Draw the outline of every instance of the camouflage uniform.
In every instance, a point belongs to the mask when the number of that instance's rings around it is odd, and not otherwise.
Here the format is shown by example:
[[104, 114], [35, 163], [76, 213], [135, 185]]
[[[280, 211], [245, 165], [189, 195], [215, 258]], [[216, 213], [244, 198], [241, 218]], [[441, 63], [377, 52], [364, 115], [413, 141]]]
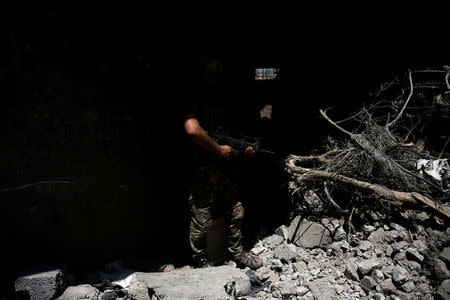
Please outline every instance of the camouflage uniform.
[[206, 236], [212, 220], [220, 216], [224, 216], [226, 226], [228, 245], [228, 249], [233, 258], [238, 256], [243, 252], [242, 239], [242, 233], [241, 229], [244, 215], [244, 209], [241, 202], [238, 199], [237, 187], [221, 169], [214, 166], [203, 166], [199, 168], [194, 180], [193, 189], [189, 197], [189, 202], [191, 209], [191, 218], [189, 238], [194, 260], [199, 260], [206, 257]]

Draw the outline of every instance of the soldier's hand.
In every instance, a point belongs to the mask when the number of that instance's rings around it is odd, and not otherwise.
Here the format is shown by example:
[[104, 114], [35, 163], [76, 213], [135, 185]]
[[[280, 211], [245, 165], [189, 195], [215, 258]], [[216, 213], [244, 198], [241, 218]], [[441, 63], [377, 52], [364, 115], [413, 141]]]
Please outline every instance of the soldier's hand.
[[220, 158], [225, 159], [229, 159], [233, 156], [235, 152], [233, 148], [227, 145], [220, 145], [218, 149], [218, 153], [217, 154]]
[[255, 156], [255, 152], [253, 148], [253, 147], [250, 146], [246, 148], [245, 153], [246, 155], [250, 157], [254, 157]]

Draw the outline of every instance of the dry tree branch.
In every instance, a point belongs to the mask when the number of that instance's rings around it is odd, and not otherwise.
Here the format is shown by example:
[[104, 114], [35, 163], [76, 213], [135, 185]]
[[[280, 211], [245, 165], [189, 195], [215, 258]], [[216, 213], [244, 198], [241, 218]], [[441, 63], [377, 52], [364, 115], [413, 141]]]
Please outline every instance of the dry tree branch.
[[328, 159], [329, 156], [339, 152], [341, 152], [341, 150], [335, 149], [333, 149], [321, 155], [315, 156], [317, 155], [303, 156], [297, 156], [299, 160], [299, 161], [304, 162], [312, 162], [312, 163], [316, 162], [324, 164], [330, 163], [332, 161], [329, 157]]
[[383, 186], [362, 181], [332, 172], [321, 171], [302, 167], [295, 165], [296, 159], [295, 157], [291, 157], [287, 162], [287, 166], [289, 170], [295, 173], [301, 174], [310, 178], [315, 178], [334, 182], [351, 187], [360, 191], [368, 193], [371, 197], [381, 201], [382, 200], [386, 200], [401, 204], [411, 204], [415, 205], [419, 204], [423, 204], [433, 209], [444, 216], [450, 219], [450, 212], [441, 207], [438, 206], [434, 201], [427, 197], [415, 192], [404, 192], [391, 190]]

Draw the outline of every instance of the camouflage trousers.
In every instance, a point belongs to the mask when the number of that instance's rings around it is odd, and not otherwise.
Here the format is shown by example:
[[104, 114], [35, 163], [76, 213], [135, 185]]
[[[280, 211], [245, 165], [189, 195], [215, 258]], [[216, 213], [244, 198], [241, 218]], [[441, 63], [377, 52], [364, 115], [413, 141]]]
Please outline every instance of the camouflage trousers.
[[242, 237], [242, 226], [244, 215], [244, 209], [242, 204], [238, 199], [237, 186], [222, 172], [218, 169], [213, 167], [201, 167], [195, 178], [192, 191], [189, 197], [189, 202], [191, 209], [191, 217], [189, 238], [194, 260], [198, 260], [206, 257], [206, 238], [213, 219], [224, 216], [227, 243], [229, 253], [235, 258], [243, 252]]

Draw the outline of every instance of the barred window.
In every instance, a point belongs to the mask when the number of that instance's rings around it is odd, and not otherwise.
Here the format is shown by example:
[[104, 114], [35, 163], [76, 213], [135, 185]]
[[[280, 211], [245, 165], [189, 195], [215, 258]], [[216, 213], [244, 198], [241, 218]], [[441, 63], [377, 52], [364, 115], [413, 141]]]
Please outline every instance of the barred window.
[[276, 79], [279, 74], [279, 68], [256, 68], [255, 71], [255, 80], [272, 80]]

